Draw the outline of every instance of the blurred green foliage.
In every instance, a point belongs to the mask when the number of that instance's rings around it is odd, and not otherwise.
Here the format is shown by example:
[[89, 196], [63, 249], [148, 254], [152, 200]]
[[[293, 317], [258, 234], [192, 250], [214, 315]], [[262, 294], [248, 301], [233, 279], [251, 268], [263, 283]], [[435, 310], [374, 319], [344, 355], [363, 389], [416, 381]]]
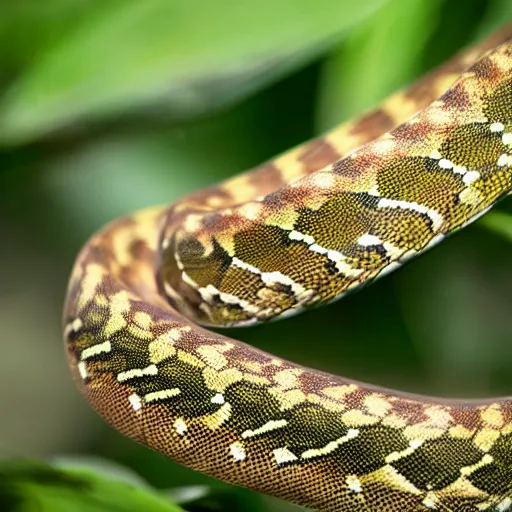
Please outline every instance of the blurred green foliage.
[[[76, 252], [93, 231], [114, 217], [150, 204], [169, 202], [184, 193], [218, 181], [257, 164], [371, 106], [465, 46], [512, 19], [512, 3], [507, 0], [249, 0], [162, 0], [93, 2], [86, 0], [4, 0], [0, 5], [0, 226], [3, 234], [0, 255], [0, 323], [2, 327], [0, 457], [50, 457], [68, 452], [94, 455], [130, 468], [157, 489], [174, 489], [172, 496], [188, 510], [224, 510], [285, 511], [289, 505], [233, 488], [187, 470], [121, 437], [96, 418], [78, 395], [69, 376], [61, 343], [60, 312], [67, 278]], [[512, 300], [509, 201], [500, 204], [501, 214], [480, 221], [403, 270], [346, 300], [288, 321], [235, 332], [237, 337], [294, 361], [363, 380], [418, 392], [457, 396], [479, 396], [510, 393], [512, 352], [508, 307]], [[8, 482], [4, 471], [0, 484]]]
[[69, 512], [72, 506], [73, 512], [96, 512], [101, 511], [130, 512], [134, 510], [152, 512], [183, 512], [183, 509], [173, 504], [164, 497], [159, 497], [139, 483], [131, 481], [124, 476], [103, 476], [100, 472], [77, 468], [58, 469], [36, 461], [9, 462], [0, 467], [0, 501], [3, 505], [2, 510], [10, 510], [18, 512], [38, 512], [42, 511], [61, 512]]

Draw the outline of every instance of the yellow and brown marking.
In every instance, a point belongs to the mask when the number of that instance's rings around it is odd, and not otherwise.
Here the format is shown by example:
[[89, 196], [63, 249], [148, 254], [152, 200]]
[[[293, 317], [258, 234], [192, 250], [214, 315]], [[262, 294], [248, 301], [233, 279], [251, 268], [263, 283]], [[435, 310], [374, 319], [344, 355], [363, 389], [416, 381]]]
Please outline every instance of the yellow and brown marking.
[[147, 210], [110, 224], [88, 242], [78, 257], [70, 282], [64, 317], [64, 331], [70, 363], [78, 385], [94, 408], [119, 431], [183, 464], [218, 478], [321, 510], [382, 512], [429, 511], [505, 512], [512, 509], [512, 401], [509, 397], [478, 402], [438, 400], [377, 388], [295, 365], [226, 337], [204, 330], [194, 322], [231, 326], [291, 315], [308, 306], [330, 301], [394, 269], [478, 217], [512, 189], [512, 27], [507, 27], [480, 45], [465, 52], [405, 92], [394, 95], [378, 109], [229, 182], [191, 195], [171, 206]]

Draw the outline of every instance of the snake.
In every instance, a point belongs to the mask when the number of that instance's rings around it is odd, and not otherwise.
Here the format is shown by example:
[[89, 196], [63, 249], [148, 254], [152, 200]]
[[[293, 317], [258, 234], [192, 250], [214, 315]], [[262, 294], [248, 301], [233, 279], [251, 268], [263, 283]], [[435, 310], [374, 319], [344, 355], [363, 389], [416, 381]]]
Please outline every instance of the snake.
[[[64, 307], [63, 330], [69, 363], [76, 383], [90, 405], [116, 430], [179, 463], [230, 483], [321, 511], [403, 512], [408, 511], [506, 512], [512, 510], [512, 397], [453, 399], [419, 395], [375, 386], [298, 365], [228, 337], [210, 328], [244, 326], [283, 318], [331, 302], [391, 272], [480, 217], [512, 191], [512, 27], [508, 25], [451, 58], [405, 90], [394, 93], [380, 105], [324, 135], [222, 183], [189, 194], [170, 205], [150, 207], [114, 221], [92, 236], [78, 255], [72, 271]], [[316, 326], [320, 339], [333, 336]]]

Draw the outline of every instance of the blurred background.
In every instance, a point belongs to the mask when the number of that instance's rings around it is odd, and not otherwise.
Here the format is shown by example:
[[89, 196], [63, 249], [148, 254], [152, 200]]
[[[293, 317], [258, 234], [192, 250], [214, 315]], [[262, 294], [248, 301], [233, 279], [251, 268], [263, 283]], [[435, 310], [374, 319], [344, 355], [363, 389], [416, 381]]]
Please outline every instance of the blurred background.
[[[155, 487], [163, 489], [194, 485], [217, 489], [201, 510], [286, 510], [284, 504], [224, 485], [180, 467], [118, 435], [95, 416], [75, 389], [69, 373], [62, 344], [60, 318], [66, 283], [75, 255], [87, 238], [107, 221], [147, 205], [170, 202], [185, 193], [229, 177], [326, 130], [345, 119], [368, 108], [464, 47], [512, 20], [512, 3], [508, 0], [151, 0], [142, 2], [119, 0], [0, 0], [0, 294], [0, 459], [19, 457], [46, 459], [95, 457], [130, 468]], [[512, 275], [511, 238], [493, 231], [512, 232], [512, 226], [496, 216], [476, 223], [399, 272], [334, 305], [279, 323], [235, 331], [238, 338], [297, 362], [373, 383], [428, 394], [471, 397], [510, 393]], [[503, 201], [497, 209], [510, 212], [512, 201]]]

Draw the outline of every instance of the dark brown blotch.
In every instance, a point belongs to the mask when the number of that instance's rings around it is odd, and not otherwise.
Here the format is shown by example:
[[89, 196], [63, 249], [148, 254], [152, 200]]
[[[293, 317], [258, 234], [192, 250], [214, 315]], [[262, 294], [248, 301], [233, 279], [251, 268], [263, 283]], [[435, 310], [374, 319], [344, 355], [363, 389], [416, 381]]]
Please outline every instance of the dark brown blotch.
[[320, 138], [313, 141], [307, 145], [298, 160], [305, 165], [304, 172], [307, 174], [317, 171], [331, 164], [340, 158], [341, 156], [324, 138]]
[[247, 175], [250, 184], [258, 189], [258, 195], [266, 195], [281, 187], [286, 183], [281, 172], [272, 161], [264, 164], [258, 167]]
[[494, 63], [491, 59], [487, 58], [483, 58], [472, 66], [470, 69], [474, 74], [476, 78], [496, 83], [503, 75], [503, 73], [497, 64]]
[[372, 111], [360, 118], [355, 125], [350, 131], [350, 134], [361, 138], [361, 143], [366, 143], [379, 137], [394, 127], [394, 118], [390, 115], [382, 108]]
[[440, 100], [444, 102], [444, 107], [451, 110], [462, 110], [466, 109], [470, 110], [474, 103], [469, 93], [464, 81], [459, 81], [455, 85], [449, 89], [441, 96]]
[[371, 165], [370, 162], [373, 162], [374, 158], [370, 151], [368, 155], [363, 152], [359, 152], [355, 158], [349, 157], [335, 162], [332, 167], [332, 172], [337, 175], [355, 180]]

